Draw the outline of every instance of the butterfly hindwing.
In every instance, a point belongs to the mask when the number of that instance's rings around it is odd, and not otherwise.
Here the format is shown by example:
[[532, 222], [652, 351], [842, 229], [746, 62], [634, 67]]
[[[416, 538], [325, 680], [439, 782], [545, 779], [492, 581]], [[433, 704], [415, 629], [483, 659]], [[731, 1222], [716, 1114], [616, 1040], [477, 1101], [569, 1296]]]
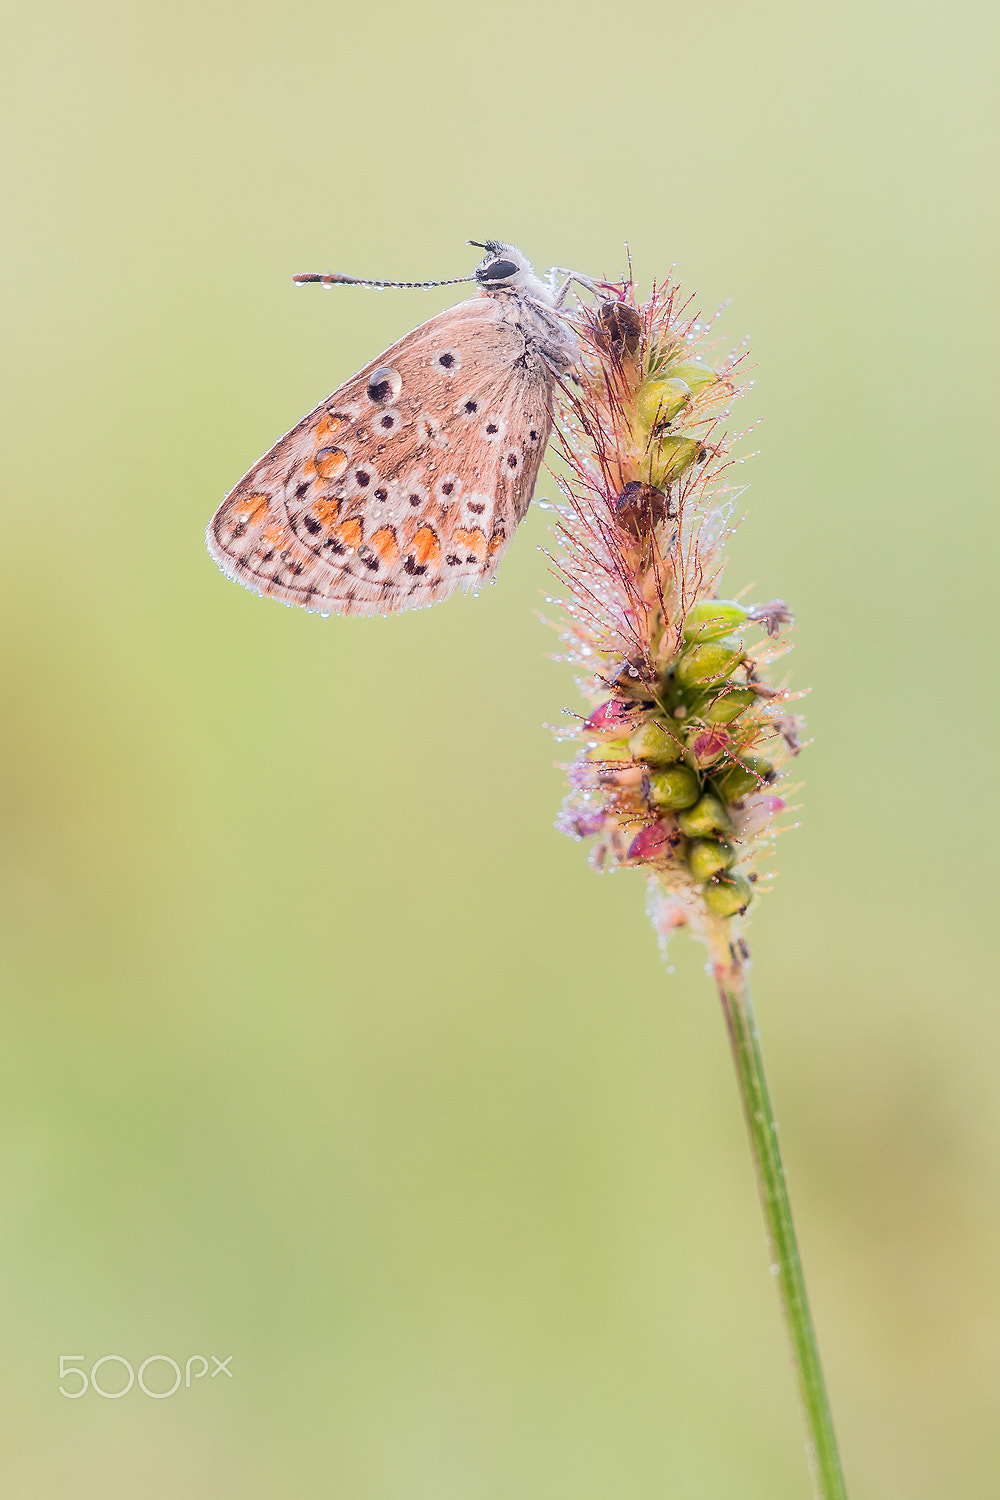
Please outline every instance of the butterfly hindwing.
[[541, 361], [527, 357], [525, 336], [503, 301], [483, 294], [431, 319], [384, 352], [305, 417], [256, 464], [223, 502], [208, 529], [209, 550], [226, 573], [259, 593], [328, 614], [387, 614], [444, 599], [459, 586], [472, 587], [490, 578], [528, 506], [551, 429], [551, 374]]

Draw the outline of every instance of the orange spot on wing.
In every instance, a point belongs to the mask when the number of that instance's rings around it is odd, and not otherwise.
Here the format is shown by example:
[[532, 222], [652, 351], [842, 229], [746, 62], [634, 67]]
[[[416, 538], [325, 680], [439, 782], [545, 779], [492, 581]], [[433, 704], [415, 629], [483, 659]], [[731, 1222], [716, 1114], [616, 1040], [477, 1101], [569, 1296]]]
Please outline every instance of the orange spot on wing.
[[[312, 461], [317, 475], [324, 479], [333, 479], [343, 472], [347, 465], [348, 458], [346, 452], [338, 447], [324, 447], [317, 451]], [[309, 461], [303, 465], [304, 471]]]
[[412, 549], [415, 562], [419, 567], [434, 566], [439, 565], [441, 558], [441, 547], [440, 542], [435, 532], [430, 526], [424, 525], [419, 528], [413, 540]]
[[395, 529], [389, 525], [378, 529], [371, 538], [370, 544], [388, 567], [394, 566], [399, 556], [399, 549]]
[[311, 508], [313, 516], [324, 525], [328, 525], [335, 521], [339, 513], [342, 503], [340, 498], [332, 496], [323, 496], [314, 500]]
[[362, 540], [363, 534], [362, 522], [358, 519], [352, 518], [339, 524], [334, 531], [334, 536], [347, 548], [356, 549]]
[[327, 412], [318, 419], [314, 432], [314, 442], [319, 443], [346, 429], [347, 423], [343, 417], [335, 416]]
[[493, 533], [490, 539], [488, 550], [490, 556], [492, 556], [503, 546], [506, 539], [504, 529], [499, 526]]
[[262, 540], [276, 547], [283, 544], [288, 540], [287, 535], [282, 525], [277, 522], [272, 522], [265, 527], [262, 533]]
[[252, 524], [260, 520], [267, 508], [269, 495], [261, 493], [254, 493], [236, 502], [233, 508], [235, 513], [243, 517]]
[[481, 561], [486, 553], [486, 538], [484, 532], [478, 528], [467, 529], [457, 528], [452, 537], [452, 543], [458, 549], [465, 549], [467, 553], [473, 553], [476, 559]]

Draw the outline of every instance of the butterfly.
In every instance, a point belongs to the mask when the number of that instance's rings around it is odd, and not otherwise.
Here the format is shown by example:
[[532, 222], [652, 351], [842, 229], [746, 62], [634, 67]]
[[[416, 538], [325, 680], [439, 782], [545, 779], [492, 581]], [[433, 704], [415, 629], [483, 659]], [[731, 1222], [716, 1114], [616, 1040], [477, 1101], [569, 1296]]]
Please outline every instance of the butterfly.
[[[556, 288], [557, 270], [542, 281], [518, 248], [491, 240], [473, 277], [478, 293], [416, 328], [368, 364], [301, 420], [245, 475], [222, 503], [207, 530], [207, 549], [226, 575], [263, 596], [327, 615], [386, 615], [439, 602], [459, 588], [476, 588], [492, 578], [503, 553], [527, 511], [553, 424], [553, 388], [579, 360], [579, 349], [561, 307], [570, 281]], [[309, 274], [295, 281], [376, 285], [428, 285], [366, 281], [333, 273]]]

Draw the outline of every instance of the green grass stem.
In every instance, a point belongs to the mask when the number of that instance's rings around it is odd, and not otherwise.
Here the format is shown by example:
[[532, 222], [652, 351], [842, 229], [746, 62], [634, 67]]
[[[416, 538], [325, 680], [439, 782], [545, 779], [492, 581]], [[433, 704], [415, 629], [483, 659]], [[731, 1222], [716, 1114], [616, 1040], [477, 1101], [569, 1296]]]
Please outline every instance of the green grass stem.
[[728, 1030], [758, 1182], [773, 1273], [781, 1297], [809, 1440], [806, 1445], [816, 1500], [847, 1500], [821, 1363], [808, 1302], [777, 1133], [747, 976], [747, 956], [744, 944], [730, 945], [725, 929], [728, 924], [721, 923], [713, 947], [714, 970]]

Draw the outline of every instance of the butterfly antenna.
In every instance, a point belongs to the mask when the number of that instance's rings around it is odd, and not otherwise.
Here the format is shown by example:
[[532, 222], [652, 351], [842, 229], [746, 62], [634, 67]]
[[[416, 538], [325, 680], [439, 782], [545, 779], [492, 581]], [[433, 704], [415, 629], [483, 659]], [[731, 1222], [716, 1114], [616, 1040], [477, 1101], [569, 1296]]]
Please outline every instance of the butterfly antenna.
[[302, 273], [291, 276], [292, 281], [297, 285], [304, 285], [308, 283], [318, 283], [328, 288], [340, 284], [360, 285], [375, 288], [421, 289], [470, 282], [474, 280], [472, 276], [420, 282], [369, 279], [355, 277], [341, 273], [329, 272], [325, 273]]

